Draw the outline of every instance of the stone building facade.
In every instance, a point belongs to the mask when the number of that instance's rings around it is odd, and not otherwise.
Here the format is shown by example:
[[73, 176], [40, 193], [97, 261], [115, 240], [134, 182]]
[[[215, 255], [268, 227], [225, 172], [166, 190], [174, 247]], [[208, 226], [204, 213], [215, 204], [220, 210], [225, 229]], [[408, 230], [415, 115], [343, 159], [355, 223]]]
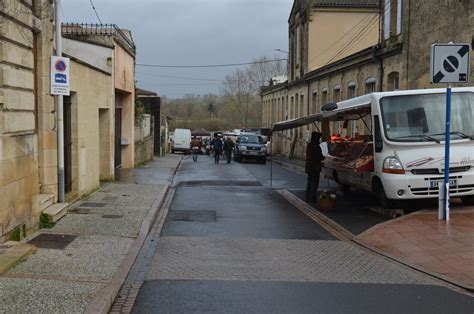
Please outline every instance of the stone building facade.
[[[375, 91], [387, 91], [401, 89], [434, 88], [430, 82], [430, 48], [432, 44], [440, 42], [455, 42], [472, 43], [474, 31], [474, 4], [471, 0], [444, 1], [383, 0], [377, 12], [379, 22], [375, 26], [377, 33], [369, 32], [373, 43], [346, 56], [343, 54], [354, 47], [360, 36], [355, 36], [347, 41], [347, 48], [340, 53], [334, 52], [328, 64], [320, 63], [309, 66], [310, 60], [302, 61], [303, 69], [295, 69], [295, 49], [291, 48], [295, 40], [292, 31], [292, 22], [296, 19], [298, 11], [305, 12], [309, 24], [314, 23], [318, 16], [314, 13], [323, 7], [326, 13], [333, 11], [333, 21], [337, 23], [340, 10], [358, 10], [362, 7], [374, 9], [379, 6], [379, 1], [345, 1], [315, 0], [311, 1], [295, 1], [289, 20], [290, 66], [290, 74], [288, 82], [262, 88], [263, 117], [262, 125], [269, 128], [276, 122], [299, 117], [318, 112], [323, 104], [351, 98]], [[303, 159], [307, 135], [316, 127], [309, 126], [274, 134], [274, 154], [290, 154]], [[319, 45], [319, 51], [329, 51], [340, 41], [349, 38], [348, 33], [340, 32], [333, 34], [333, 42], [319, 42], [317, 36], [311, 32], [312, 27], [308, 27], [307, 37], [314, 38], [312, 45]], [[352, 132], [364, 133], [366, 130], [362, 122], [350, 126]], [[470, 76], [472, 82], [474, 71], [472, 66]], [[304, 52], [301, 58], [310, 58]], [[361, 26], [365, 22], [360, 22], [353, 27]], [[471, 52], [471, 64], [474, 57]]]
[[[38, 228], [40, 213], [48, 208], [57, 213], [62, 212], [67, 204], [56, 204], [58, 187], [56, 106], [54, 97], [50, 95], [50, 59], [54, 52], [54, 27], [53, 6], [49, 0], [0, 0], [0, 241], [6, 239], [13, 230], [27, 231]], [[70, 185], [66, 200], [74, 200], [99, 187], [100, 180], [114, 180], [114, 172], [117, 167], [134, 168], [135, 47], [129, 31], [121, 30], [113, 24], [92, 35], [63, 39], [63, 55], [70, 58], [71, 96], [64, 97], [65, 109], [65, 131], [70, 133], [65, 138], [66, 169], [69, 173]]]
[[0, 237], [11, 232], [14, 228], [29, 229], [38, 225], [40, 205], [45, 197], [50, 199], [55, 197], [57, 190], [57, 174], [55, 110], [54, 99], [49, 94], [50, 57], [53, 53], [53, 39], [52, 8], [49, 0], [0, 0], [0, 177]]
[[65, 140], [65, 179], [66, 200], [72, 201], [98, 188], [101, 180], [112, 180], [114, 176], [114, 106], [115, 102], [114, 95], [114, 86], [112, 62], [114, 53], [112, 48], [67, 38], [63, 38], [63, 55], [69, 57], [71, 61], [70, 71], [71, 95], [64, 98]]
[[[130, 31], [118, 28], [115, 24], [100, 25], [92, 24], [63, 24], [62, 29], [63, 37], [72, 40], [95, 45], [97, 50], [99, 46], [112, 49], [112, 55], [106, 60], [111, 71], [112, 79], [112, 92], [114, 96], [114, 108], [111, 108], [112, 114], [112, 125], [114, 129], [113, 145], [108, 147], [113, 149], [114, 161], [113, 166], [114, 170], [122, 168], [129, 169], [133, 168], [135, 163], [134, 158], [135, 105], [135, 45]], [[101, 170], [101, 175], [103, 179], [111, 178], [109, 171], [105, 172]]]

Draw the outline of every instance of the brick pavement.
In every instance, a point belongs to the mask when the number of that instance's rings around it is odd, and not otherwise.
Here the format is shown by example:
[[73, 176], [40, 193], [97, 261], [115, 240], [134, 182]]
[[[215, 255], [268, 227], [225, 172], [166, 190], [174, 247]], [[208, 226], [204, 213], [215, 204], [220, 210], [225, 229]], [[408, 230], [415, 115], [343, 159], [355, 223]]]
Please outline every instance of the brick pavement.
[[356, 239], [360, 242], [376, 249], [381, 252], [410, 265], [433, 274], [449, 281], [470, 289], [474, 289], [474, 208], [451, 211], [451, 220], [447, 223], [438, 220], [437, 210], [417, 212], [379, 225], [359, 235]]
[[261, 280], [284, 281], [358, 283], [409, 284], [435, 284], [432, 280], [415, 272], [367, 253], [346, 242], [341, 241], [313, 240], [292, 240], [240, 238], [198, 237], [163, 237], [159, 239], [156, 253], [147, 276], [147, 280]]

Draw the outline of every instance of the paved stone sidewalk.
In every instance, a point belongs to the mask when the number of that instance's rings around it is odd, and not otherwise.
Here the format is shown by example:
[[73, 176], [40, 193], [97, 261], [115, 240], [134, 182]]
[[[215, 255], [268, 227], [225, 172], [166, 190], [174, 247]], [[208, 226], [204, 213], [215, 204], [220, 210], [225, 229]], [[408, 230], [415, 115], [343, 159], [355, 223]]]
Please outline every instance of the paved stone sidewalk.
[[72, 205], [68, 210], [68, 214], [51, 229], [41, 229], [39, 234], [62, 234], [76, 236], [65, 248], [38, 248], [37, 252], [19, 265], [0, 276], [0, 313], [82, 313], [97, 293], [111, 283], [120, 265], [133, 245], [148, 214], [164, 195], [164, 190], [168, 188], [181, 157], [172, 155], [157, 159], [146, 165], [130, 171], [124, 171], [120, 182], [103, 184], [100, 189], [86, 198]]
[[474, 291], [474, 207], [466, 208], [451, 211], [451, 218], [448, 223], [439, 221], [436, 210], [430, 210], [418, 212], [381, 224], [363, 233], [356, 238], [360, 242], [372, 247], [379, 251], [403, 262]]

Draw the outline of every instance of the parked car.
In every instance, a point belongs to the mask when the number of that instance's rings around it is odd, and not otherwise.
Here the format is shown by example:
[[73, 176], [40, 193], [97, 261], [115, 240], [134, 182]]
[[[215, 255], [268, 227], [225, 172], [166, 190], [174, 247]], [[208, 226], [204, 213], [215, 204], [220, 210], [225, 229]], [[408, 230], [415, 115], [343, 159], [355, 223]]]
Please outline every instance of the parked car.
[[237, 138], [235, 147], [234, 152], [234, 160], [240, 162], [244, 159], [256, 160], [257, 162], [265, 164], [267, 151], [265, 143], [261, 136], [251, 133], [241, 133]]
[[191, 149], [191, 130], [189, 129], [181, 129], [177, 128], [179, 129], [175, 129], [174, 134], [172, 145], [171, 152], [174, 153], [178, 151], [184, 152], [185, 154], [190, 153]]

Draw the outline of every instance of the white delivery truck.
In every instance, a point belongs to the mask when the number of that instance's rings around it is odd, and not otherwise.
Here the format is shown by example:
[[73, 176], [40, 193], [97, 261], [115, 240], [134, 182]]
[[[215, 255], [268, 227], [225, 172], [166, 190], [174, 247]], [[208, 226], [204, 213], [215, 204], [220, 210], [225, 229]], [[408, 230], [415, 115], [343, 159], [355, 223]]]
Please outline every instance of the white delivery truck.
[[179, 128], [175, 129], [173, 138], [171, 151], [174, 153], [180, 151], [180, 152], [184, 152], [185, 154], [190, 153], [191, 149], [191, 130], [189, 129], [184, 129]]
[[[321, 121], [324, 144], [323, 151], [327, 151], [322, 172], [328, 177], [333, 179], [346, 189], [352, 186], [373, 192], [383, 207], [390, 207], [394, 200], [437, 198], [444, 179], [446, 89], [424, 89], [373, 93], [348, 100], [323, 106], [320, 114], [314, 115], [313, 121]], [[460, 197], [465, 205], [474, 205], [474, 87], [452, 88], [451, 139], [449, 193], [451, 197]], [[356, 132], [354, 121], [359, 121], [359, 126], [364, 125], [365, 132]], [[347, 136], [341, 135], [346, 130]]]

